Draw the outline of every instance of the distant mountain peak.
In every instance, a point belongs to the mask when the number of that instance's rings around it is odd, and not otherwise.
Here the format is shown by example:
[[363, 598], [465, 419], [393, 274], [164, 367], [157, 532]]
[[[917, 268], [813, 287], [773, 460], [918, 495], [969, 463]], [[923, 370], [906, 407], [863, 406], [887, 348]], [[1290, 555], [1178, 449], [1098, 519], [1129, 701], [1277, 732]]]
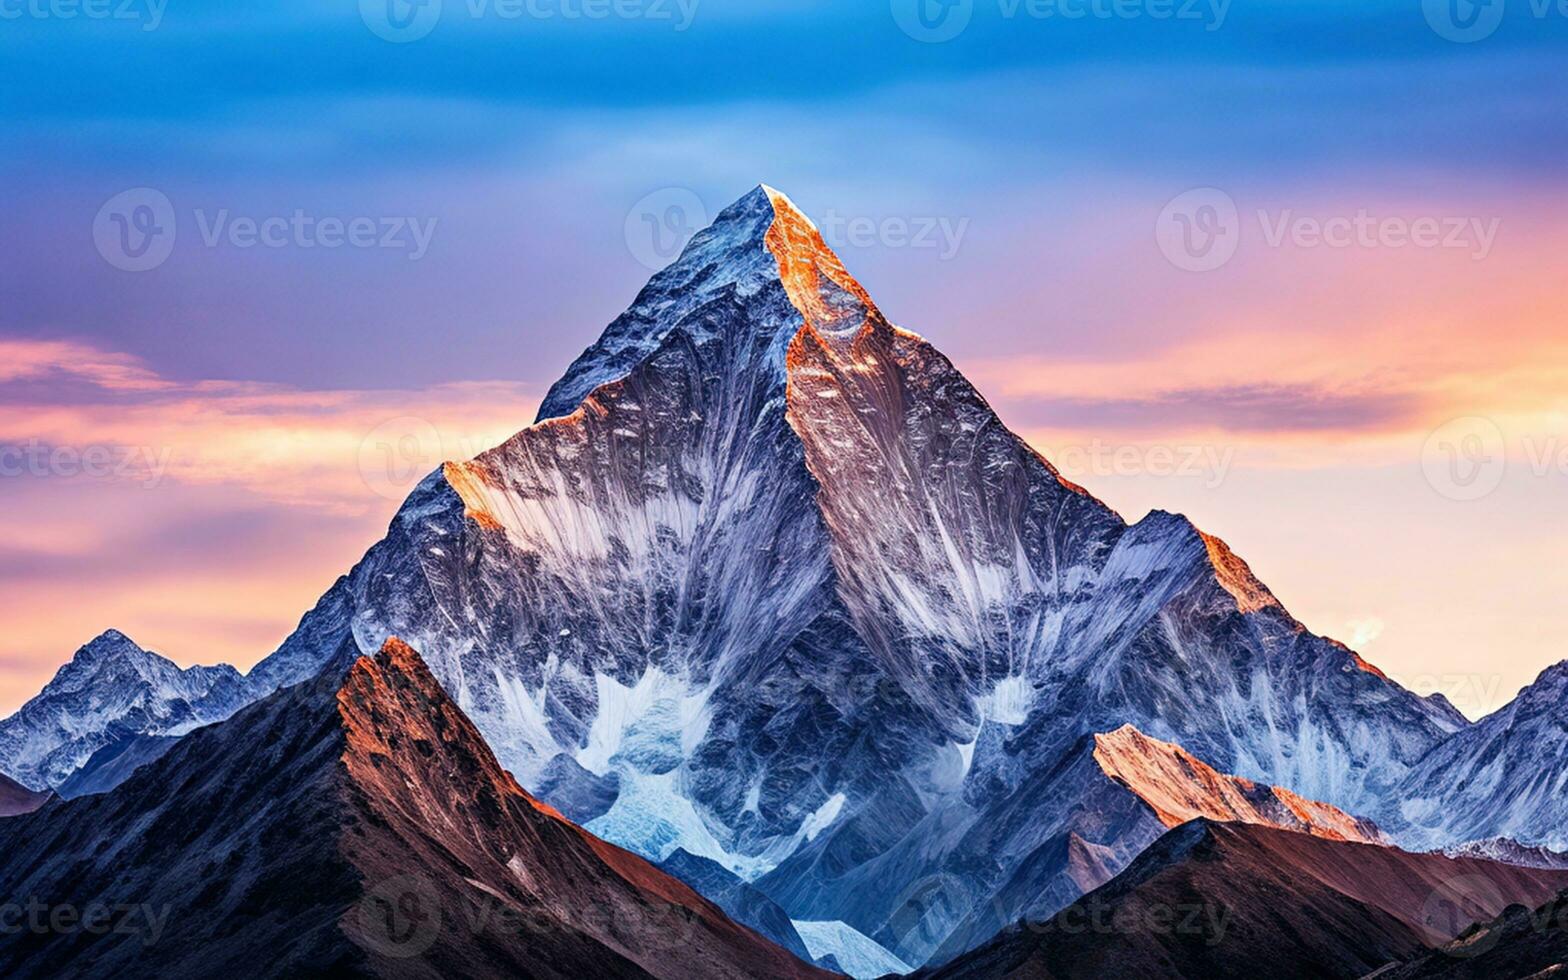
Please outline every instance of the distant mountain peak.
[[116, 629], [111, 628], [103, 631], [75, 652], [72, 660], [95, 661], [111, 656], [124, 655], [147, 655], [146, 651], [125, 634]]
[[172, 661], [142, 647], [118, 630], [109, 628], [81, 647], [34, 698], [0, 723], [0, 768], [18, 781], [33, 788], [58, 787], [100, 749], [127, 734], [176, 735], [227, 717], [250, 699], [243, 677], [229, 665], [181, 667]]

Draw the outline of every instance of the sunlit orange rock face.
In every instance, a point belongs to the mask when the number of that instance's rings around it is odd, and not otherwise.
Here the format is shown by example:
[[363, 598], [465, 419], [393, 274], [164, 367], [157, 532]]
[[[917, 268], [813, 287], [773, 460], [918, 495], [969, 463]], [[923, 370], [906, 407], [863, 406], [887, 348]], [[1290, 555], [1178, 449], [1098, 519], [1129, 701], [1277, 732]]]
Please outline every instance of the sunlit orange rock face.
[[1176, 745], [1148, 737], [1129, 725], [1112, 732], [1095, 736], [1094, 757], [1106, 774], [1119, 782], [1149, 806], [1167, 828], [1198, 818], [1266, 825], [1332, 839], [1377, 844], [1388, 843], [1374, 824], [1324, 803], [1306, 799], [1283, 788], [1266, 785], [1216, 771]]

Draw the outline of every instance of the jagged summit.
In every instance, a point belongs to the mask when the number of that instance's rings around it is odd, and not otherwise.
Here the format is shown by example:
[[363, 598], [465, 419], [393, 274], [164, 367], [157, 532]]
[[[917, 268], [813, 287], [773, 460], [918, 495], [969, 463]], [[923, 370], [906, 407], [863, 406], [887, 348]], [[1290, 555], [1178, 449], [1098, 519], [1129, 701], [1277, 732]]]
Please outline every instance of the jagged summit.
[[1555, 850], [1568, 850], [1568, 724], [1568, 660], [1547, 668], [1506, 706], [1458, 732], [1427, 755], [1390, 796], [1381, 824], [1400, 828], [1414, 846], [1431, 847], [1494, 836], [1507, 836], [1527, 845], [1543, 845]]
[[851, 278], [811, 220], [782, 193], [763, 184], [721, 211], [711, 225], [696, 234], [675, 261], [650, 280], [627, 311], [617, 318], [550, 389], [539, 410], [539, 420], [570, 415], [596, 387], [625, 376], [636, 363], [655, 353], [674, 333], [700, 344], [717, 327], [711, 312], [721, 302], [756, 299], [766, 315], [728, 320], [726, 329], [746, 332], [735, 340], [761, 346], [767, 366], [782, 373], [787, 344], [807, 324], [833, 337], [858, 328], [874, 308], [864, 290]]
[[182, 667], [156, 653], [144, 649], [120, 631], [109, 629], [82, 646], [38, 694], [0, 724], [0, 770], [32, 789], [56, 788], [104, 746], [126, 735], [177, 735], [224, 718], [250, 700], [241, 675], [229, 665]]
[[103, 631], [78, 649], [73, 656], [73, 660], [90, 661], [96, 660], [109, 656], [146, 654], [143, 650], [128, 637], [117, 629], [110, 628]]
[[1110, 732], [1094, 735], [1094, 758], [1103, 771], [1145, 802], [1167, 828], [1199, 817], [1268, 825], [1331, 839], [1380, 844], [1389, 843], [1373, 823], [1317, 801], [1305, 799], [1281, 787], [1264, 785], [1218, 772], [1177, 745], [1148, 737], [1129, 724]]

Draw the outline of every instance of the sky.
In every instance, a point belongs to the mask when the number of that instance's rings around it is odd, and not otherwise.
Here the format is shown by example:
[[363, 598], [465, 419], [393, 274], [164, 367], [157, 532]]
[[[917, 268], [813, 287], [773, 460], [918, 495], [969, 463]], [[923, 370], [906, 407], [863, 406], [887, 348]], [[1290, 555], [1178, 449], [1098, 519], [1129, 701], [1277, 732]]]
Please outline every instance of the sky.
[[180, 663], [253, 664], [277, 646], [312, 602], [382, 534], [403, 493], [443, 459], [471, 456], [529, 423], [545, 390], [691, 231], [761, 181], [789, 192], [893, 321], [923, 334], [956, 361], [1018, 433], [1131, 520], [1156, 507], [1181, 512], [1231, 544], [1307, 627], [1346, 642], [1407, 687], [1443, 691], [1472, 718], [1498, 709], [1543, 668], [1563, 658], [1568, 532], [1568, 5], [1524, 0], [904, 0], [833, 3], [793, 0], [0, 0], [0, 715], [19, 707], [89, 638], [111, 626]]

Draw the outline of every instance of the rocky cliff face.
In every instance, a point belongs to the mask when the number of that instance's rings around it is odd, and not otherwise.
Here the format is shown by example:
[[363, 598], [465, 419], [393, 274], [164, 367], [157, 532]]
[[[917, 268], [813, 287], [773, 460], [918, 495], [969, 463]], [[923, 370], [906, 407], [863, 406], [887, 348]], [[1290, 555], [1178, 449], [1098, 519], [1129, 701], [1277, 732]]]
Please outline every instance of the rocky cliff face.
[[308, 613], [297, 632], [251, 675], [261, 688], [308, 677], [345, 638], [370, 651], [393, 633], [411, 639], [510, 769], [527, 785], [570, 786], [571, 806], [593, 804], [592, 830], [658, 861], [681, 848], [752, 880], [799, 920], [845, 922], [918, 964], [1044, 846], [1034, 828], [1059, 823], [1070, 796], [1041, 797], [1033, 788], [1068, 763], [1081, 738], [1131, 723], [1228, 771], [1360, 813], [1464, 721], [1447, 706], [1405, 692], [1339, 645], [1307, 633], [1230, 550], [1180, 517], [1157, 512], [1130, 526], [1010, 433], [966, 379], [925, 340], [890, 323], [783, 195], [762, 187], [725, 210], [567, 372], [545, 401], [540, 421], [495, 450], [444, 467], [418, 486], [381, 542]]

